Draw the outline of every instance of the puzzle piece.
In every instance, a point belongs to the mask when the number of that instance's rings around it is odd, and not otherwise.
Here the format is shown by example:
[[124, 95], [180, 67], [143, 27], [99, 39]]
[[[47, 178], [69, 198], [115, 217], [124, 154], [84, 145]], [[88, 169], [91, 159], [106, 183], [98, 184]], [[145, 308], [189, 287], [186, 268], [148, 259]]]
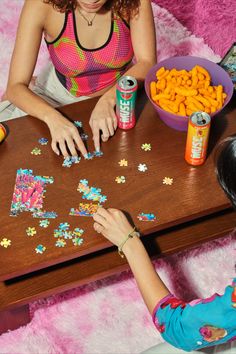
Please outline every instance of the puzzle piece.
[[74, 121], [74, 125], [77, 127], [83, 128], [81, 127], [83, 127], [83, 123], [80, 121]]
[[46, 248], [46, 247], [40, 244], [41, 245], [36, 246], [35, 251], [37, 254], [43, 254], [45, 252]]
[[163, 184], [168, 185], [172, 185], [173, 183], [173, 178], [167, 177], [166, 176], [163, 180]]
[[77, 164], [81, 161], [81, 157], [77, 156], [71, 156], [64, 158], [64, 160], [62, 166], [63, 167], [68, 167], [68, 168], [72, 166], [73, 164]]
[[59, 226], [59, 230], [66, 231], [69, 229], [70, 225], [68, 222], [63, 222], [65, 223], [60, 223]]
[[123, 159], [118, 162], [121, 167], [127, 167], [128, 165], [128, 161], [125, 159]]
[[85, 203], [80, 203], [79, 205], [79, 209], [71, 208], [69, 214], [69, 215], [74, 216], [85, 216], [92, 217], [97, 211], [100, 205], [99, 204]]
[[147, 168], [148, 169], [146, 164], [145, 163], [143, 164], [139, 164], [138, 166], [138, 170], [141, 172], [146, 172]]
[[151, 151], [151, 144], [149, 143], [145, 143], [141, 145], [141, 149], [147, 152], [147, 151]]
[[94, 156], [93, 153], [88, 152], [84, 157], [86, 160], [92, 160]]
[[72, 241], [75, 246], [79, 246], [82, 245], [84, 240], [82, 239], [84, 238], [77, 237], [72, 240]]
[[3, 238], [0, 243], [0, 244], [2, 247], [7, 248], [11, 246], [11, 240], [7, 239], [8, 238]]
[[41, 138], [38, 140], [39, 144], [43, 145], [47, 145], [48, 143], [48, 139], [46, 138]]
[[36, 235], [37, 231], [36, 231], [35, 227], [28, 227], [26, 230], [26, 231], [27, 236], [34, 237], [32, 236]]
[[126, 180], [125, 176], [117, 176], [115, 179], [115, 181], [119, 184], [127, 182], [126, 181]]
[[41, 149], [40, 149], [36, 147], [31, 151], [32, 156], [33, 155], [41, 155]]
[[43, 219], [45, 220], [40, 220], [39, 222], [39, 226], [45, 228], [47, 228], [49, 226], [50, 222], [48, 219]]
[[140, 213], [137, 217], [140, 221], [154, 221], [156, 220], [156, 216], [152, 213], [142, 213], [144, 212]]
[[66, 241], [63, 239], [58, 239], [55, 244], [56, 247], [65, 247], [66, 245]]
[[103, 152], [101, 150], [99, 151], [94, 151], [93, 154], [94, 157], [102, 157], [103, 156]]

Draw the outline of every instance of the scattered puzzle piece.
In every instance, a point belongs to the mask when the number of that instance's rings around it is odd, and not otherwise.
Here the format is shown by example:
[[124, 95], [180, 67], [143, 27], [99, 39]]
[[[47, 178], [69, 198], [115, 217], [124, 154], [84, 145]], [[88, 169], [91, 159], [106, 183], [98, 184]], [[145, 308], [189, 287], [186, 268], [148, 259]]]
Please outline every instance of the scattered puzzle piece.
[[66, 245], [66, 241], [63, 239], [58, 239], [55, 244], [56, 247], [65, 247]]
[[84, 240], [82, 239], [84, 238], [77, 237], [72, 240], [72, 241], [75, 246], [79, 246], [82, 245]]
[[173, 178], [165, 177], [163, 180], [163, 184], [168, 185], [172, 185], [173, 183]]
[[45, 220], [40, 220], [39, 222], [39, 226], [45, 228], [47, 228], [49, 226], [50, 222], [48, 219], [43, 219]]
[[59, 226], [59, 230], [65, 231], [69, 229], [70, 225], [68, 222], [63, 222], [65, 223], [60, 223]]
[[43, 145], [47, 145], [48, 143], [48, 139], [46, 138], [41, 138], [38, 140], [39, 144]]
[[123, 159], [119, 161], [118, 164], [122, 167], [127, 167], [128, 165], [128, 161], [125, 159]]
[[140, 221], [154, 221], [156, 220], [156, 216], [152, 213], [142, 213], [144, 212], [140, 213], [137, 217]]
[[60, 237], [63, 235], [63, 231], [61, 230], [55, 229], [54, 232], [54, 236], [55, 238]]
[[63, 236], [65, 240], [70, 239], [72, 239], [74, 235], [74, 232], [70, 231], [64, 231], [63, 234]]
[[7, 248], [11, 246], [11, 240], [7, 239], [8, 238], [3, 238], [0, 243], [0, 244], [2, 247]]
[[126, 180], [125, 176], [117, 176], [115, 179], [115, 180], [118, 184], [122, 183], [125, 183], [126, 181]]
[[36, 147], [31, 151], [32, 156], [33, 155], [41, 155], [41, 149], [40, 149]]
[[36, 246], [35, 251], [37, 254], [43, 254], [45, 252], [46, 248], [46, 247], [40, 244], [41, 245]]
[[151, 144], [149, 143], [145, 143], [141, 145], [141, 149], [147, 152], [147, 151], [151, 151]]
[[28, 227], [26, 230], [27, 237], [28, 236], [33, 237], [37, 232], [35, 228], [36, 227]]
[[138, 166], [138, 170], [141, 172], [146, 172], [147, 168], [148, 169], [146, 164], [145, 163], [143, 164], [139, 164]]
[[75, 235], [77, 236], [75, 237], [80, 237], [84, 232], [84, 230], [79, 228], [75, 228], [73, 232], [74, 234]]

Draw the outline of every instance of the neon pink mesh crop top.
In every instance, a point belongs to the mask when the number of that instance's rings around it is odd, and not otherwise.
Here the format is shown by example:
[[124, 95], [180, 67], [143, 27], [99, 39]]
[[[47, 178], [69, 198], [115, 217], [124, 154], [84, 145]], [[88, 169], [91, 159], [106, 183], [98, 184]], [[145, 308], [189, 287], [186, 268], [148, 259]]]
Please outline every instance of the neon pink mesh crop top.
[[58, 37], [52, 42], [46, 41], [51, 59], [56, 71], [57, 76], [62, 84], [72, 95], [76, 96], [89, 95], [102, 89], [116, 82], [123, 74], [132, 60], [134, 54], [131, 39], [129, 25], [119, 17], [114, 15], [112, 19], [110, 33], [108, 38], [104, 45], [95, 49], [85, 49], [80, 43], [77, 34], [75, 15], [73, 11], [65, 14], [65, 22], [62, 30]]

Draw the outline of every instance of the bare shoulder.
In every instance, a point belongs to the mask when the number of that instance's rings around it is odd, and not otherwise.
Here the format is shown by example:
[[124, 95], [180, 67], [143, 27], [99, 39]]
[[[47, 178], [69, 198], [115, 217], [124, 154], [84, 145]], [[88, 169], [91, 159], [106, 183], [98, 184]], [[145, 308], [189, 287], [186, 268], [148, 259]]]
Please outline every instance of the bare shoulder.
[[21, 16], [23, 20], [31, 21], [35, 21], [35, 24], [40, 24], [44, 26], [45, 21], [52, 8], [52, 6], [48, 4], [47, 4], [42, 0], [25, 0], [24, 3], [24, 7], [23, 5]]
[[151, 18], [153, 17], [151, 2], [150, 0], [140, 0], [140, 3], [139, 8], [135, 16], [132, 18], [133, 22], [134, 22], [141, 19], [147, 21]]

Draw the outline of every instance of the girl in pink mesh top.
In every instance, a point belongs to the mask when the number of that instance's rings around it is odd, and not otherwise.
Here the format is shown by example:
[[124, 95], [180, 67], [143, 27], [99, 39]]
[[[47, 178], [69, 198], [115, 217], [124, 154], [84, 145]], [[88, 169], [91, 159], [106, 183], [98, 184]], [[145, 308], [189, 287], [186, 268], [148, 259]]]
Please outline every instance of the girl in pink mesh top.
[[[94, 96], [101, 96], [98, 101], [90, 117], [90, 122], [96, 151], [100, 149], [100, 130], [102, 140], [107, 141], [114, 133], [117, 127], [117, 121], [114, 110], [115, 102], [115, 88], [117, 80], [123, 75], [131, 75], [137, 78], [140, 85], [143, 81], [151, 66], [156, 62], [155, 33], [150, 0], [25, 0], [19, 24], [15, 46], [11, 63], [7, 90], [4, 98], [8, 99], [0, 104], [0, 121], [28, 114], [36, 117], [47, 124], [51, 134], [53, 151], [58, 154], [61, 152], [65, 157], [69, 155], [76, 156], [78, 149], [85, 157], [87, 152], [77, 130], [71, 122], [54, 108], [59, 105], [70, 103]], [[51, 60], [50, 64], [37, 79], [33, 87], [29, 88], [37, 58], [42, 37], [46, 41]], [[131, 60], [135, 57], [135, 63]]]

